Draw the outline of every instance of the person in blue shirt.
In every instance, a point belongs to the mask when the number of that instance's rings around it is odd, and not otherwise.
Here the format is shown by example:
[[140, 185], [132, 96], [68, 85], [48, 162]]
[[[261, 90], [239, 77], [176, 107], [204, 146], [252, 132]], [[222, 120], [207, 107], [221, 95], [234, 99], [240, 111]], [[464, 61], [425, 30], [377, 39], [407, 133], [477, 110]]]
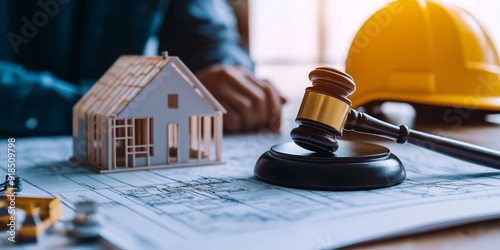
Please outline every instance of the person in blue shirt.
[[281, 106], [286, 101], [269, 82], [256, 79], [252, 72], [253, 64], [248, 54], [241, 48], [234, 15], [225, 0], [106, 0], [42, 0], [36, 1], [4, 0], [0, 9], [0, 101], [0, 136], [29, 136], [71, 133], [72, 107], [121, 54], [142, 54], [148, 41], [153, 37], [157, 38], [159, 51], [168, 51], [170, 55], [178, 56], [198, 77], [229, 112], [224, 118], [224, 129], [229, 132], [251, 132], [266, 128], [275, 132], [279, 131]]

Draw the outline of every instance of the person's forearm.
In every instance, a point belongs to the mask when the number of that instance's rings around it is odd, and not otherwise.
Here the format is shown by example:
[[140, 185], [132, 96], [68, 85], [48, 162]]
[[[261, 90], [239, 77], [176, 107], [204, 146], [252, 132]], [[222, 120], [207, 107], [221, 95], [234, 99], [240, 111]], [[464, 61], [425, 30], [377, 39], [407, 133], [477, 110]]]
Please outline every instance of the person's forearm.
[[0, 136], [26, 136], [56, 134], [69, 134], [71, 131], [71, 125], [72, 107], [82, 95], [75, 86], [57, 78], [47, 72], [34, 72], [25, 70], [22, 66], [7, 62], [0, 62], [0, 117], [2, 121], [0, 124]]

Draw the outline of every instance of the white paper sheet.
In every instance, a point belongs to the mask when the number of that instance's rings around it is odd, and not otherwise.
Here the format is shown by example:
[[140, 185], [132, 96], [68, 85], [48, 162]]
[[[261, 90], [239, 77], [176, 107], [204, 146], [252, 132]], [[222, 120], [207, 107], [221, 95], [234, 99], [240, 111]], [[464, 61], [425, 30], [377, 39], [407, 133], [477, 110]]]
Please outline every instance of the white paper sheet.
[[[67, 219], [73, 216], [72, 208], [75, 201], [91, 199], [99, 202], [99, 212], [103, 220], [102, 236], [119, 247], [133, 249], [181, 249], [185, 248], [224, 249], [315, 249], [339, 247], [372, 239], [427, 230], [481, 220], [500, 217], [500, 171], [463, 162], [408, 145], [396, 145], [388, 142], [392, 151], [404, 162], [408, 178], [403, 184], [390, 188], [367, 191], [343, 192], [313, 191], [285, 188], [264, 183], [253, 176], [253, 166], [258, 157], [274, 143], [288, 140], [288, 135], [276, 136], [264, 135], [225, 137], [223, 157], [227, 165], [173, 169], [98, 175], [68, 161], [72, 147], [70, 137], [61, 137], [18, 139], [16, 144], [17, 174], [25, 179], [23, 196], [59, 196], [63, 204], [63, 217]], [[0, 141], [0, 152], [6, 152], [7, 143]], [[0, 162], [7, 163], [7, 153], [0, 155]], [[1, 164], [2, 172], [6, 171], [6, 164]]]

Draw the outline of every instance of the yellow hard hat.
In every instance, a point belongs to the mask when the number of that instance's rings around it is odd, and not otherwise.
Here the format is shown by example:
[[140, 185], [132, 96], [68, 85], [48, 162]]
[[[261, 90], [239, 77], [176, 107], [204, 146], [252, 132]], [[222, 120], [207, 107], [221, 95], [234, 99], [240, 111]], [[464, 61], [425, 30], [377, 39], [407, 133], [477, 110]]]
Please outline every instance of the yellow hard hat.
[[489, 112], [500, 112], [500, 64], [498, 54], [490, 37], [485, 30], [470, 13], [461, 8], [431, 1], [401, 0], [392, 2], [377, 12], [366, 21], [354, 38], [346, 62], [346, 72], [352, 76], [357, 86], [357, 90], [350, 98], [354, 107], [364, 106], [374, 102], [393, 101], [447, 107], [464, 108], [472, 110], [483, 110]]

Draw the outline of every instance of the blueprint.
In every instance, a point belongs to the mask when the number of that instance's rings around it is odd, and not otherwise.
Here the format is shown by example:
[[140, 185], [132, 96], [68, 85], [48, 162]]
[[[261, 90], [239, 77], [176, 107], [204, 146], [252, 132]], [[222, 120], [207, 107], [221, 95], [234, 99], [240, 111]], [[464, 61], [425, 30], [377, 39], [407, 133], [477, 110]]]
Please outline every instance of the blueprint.
[[[500, 171], [460, 161], [408, 145], [385, 144], [403, 161], [407, 171], [407, 180], [395, 187], [368, 191], [338, 192], [301, 190], [276, 186], [260, 181], [253, 176], [253, 168], [257, 158], [274, 144], [288, 140], [288, 135], [255, 134], [243, 136], [225, 137], [223, 157], [227, 164], [211, 166], [106, 174], [96, 174], [68, 160], [72, 153], [71, 137], [55, 137], [18, 139], [16, 143], [17, 165], [16, 174], [24, 178], [24, 196], [59, 196], [63, 205], [63, 220], [73, 217], [73, 203], [83, 200], [96, 200], [99, 204], [99, 213], [103, 223], [102, 236], [120, 248], [139, 249], [195, 249], [199, 248], [210, 249], [318, 249], [339, 247], [367, 240], [422, 231], [475, 221], [500, 217]], [[1, 172], [6, 172], [7, 154], [0, 154]], [[7, 140], [0, 142], [0, 152], [6, 152]]]

